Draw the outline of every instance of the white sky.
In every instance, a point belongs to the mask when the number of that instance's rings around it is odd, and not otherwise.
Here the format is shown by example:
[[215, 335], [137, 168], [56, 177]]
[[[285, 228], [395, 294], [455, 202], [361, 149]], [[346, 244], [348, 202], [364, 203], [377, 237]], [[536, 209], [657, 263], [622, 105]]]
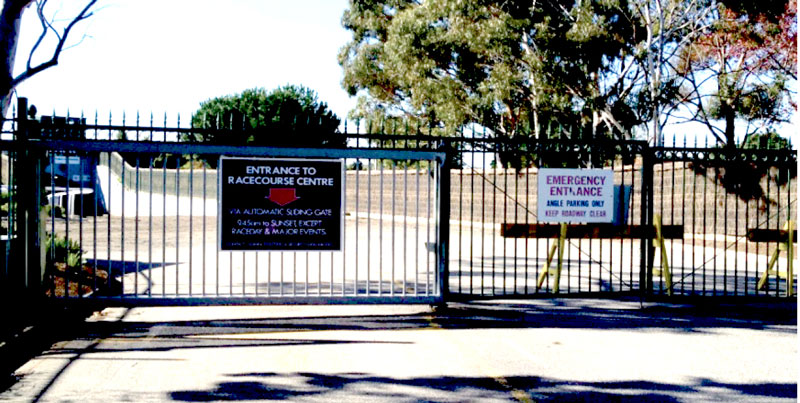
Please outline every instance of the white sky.
[[[62, 54], [59, 65], [36, 76], [18, 88], [17, 95], [26, 97], [44, 114], [79, 115], [81, 111], [91, 118], [97, 110], [101, 123], [106, 123], [110, 111], [116, 124], [125, 110], [129, 122], [138, 110], [146, 120], [153, 112], [157, 124], [163, 124], [166, 112], [169, 125], [174, 125], [179, 114], [182, 125], [186, 126], [200, 102], [214, 97], [238, 93], [248, 88], [263, 87], [269, 90], [288, 84], [304, 85], [316, 91], [321, 101], [328, 103], [330, 109], [343, 120], [356, 102], [341, 88], [342, 70], [337, 61], [338, 50], [352, 37], [341, 25], [341, 17], [349, 2], [344, 0], [100, 0], [99, 11], [73, 31], [71, 44], [79, 43]], [[32, 8], [24, 14], [16, 67], [23, 68], [32, 44], [42, 29]], [[688, 134], [691, 145], [695, 136], [707, 137], [707, 129], [699, 125], [671, 125], [666, 128], [665, 138], [670, 144], [673, 132], [679, 145]], [[66, 19], [77, 11], [65, 7], [83, 7], [83, 0], [51, 0], [47, 14]], [[790, 138], [796, 147], [800, 142], [795, 113], [792, 124], [781, 127], [781, 134]], [[48, 57], [51, 47], [45, 46], [39, 57]]]
[[[17, 89], [18, 96], [28, 97], [43, 115], [52, 113], [78, 115], [82, 111], [89, 117], [97, 110], [102, 124], [112, 112], [116, 121], [125, 110], [129, 120], [138, 111], [148, 119], [152, 111], [157, 122], [163, 123], [165, 111], [172, 125], [180, 113], [182, 125], [186, 125], [201, 102], [214, 97], [237, 93], [249, 88], [263, 87], [269, 90], [288, 84], [304, 85], [316, 91], [320, 99], [342, 119], [356, 103], [341, 87], [342, 70], [337, 61], [337, 52], [351, 38], [340, 22], [348, 0], [100, 0], [100, 8], [93, 17], [81, 23], [71, 36], [73, 45], [87, 35], [79, 44], [63, 52], [59, 65], [32, 78]], [[34, 9], [25, 12], [16, 67], [23, 68], [31, 45], [41, 31]], [[85, 2], [76, 0], [64, 1], [52, 0], [48, 10], [63, 18], [74, 15], [68, 8]]]

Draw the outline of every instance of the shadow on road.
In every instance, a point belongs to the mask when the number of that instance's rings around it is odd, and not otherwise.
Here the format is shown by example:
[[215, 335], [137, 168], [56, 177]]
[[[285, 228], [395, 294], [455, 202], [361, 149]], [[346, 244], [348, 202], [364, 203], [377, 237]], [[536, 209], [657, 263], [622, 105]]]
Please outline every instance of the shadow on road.
[[[234, 338], [202, 337], [209, 336], [242, 335], [264, 333], [345, 330], [349, 331], [406, 330], [436, 327], [443, 329], [520, 329], [533, 328], [574, 329], [617, 329], [626, 330], [665, 329], [676, 332], [712, 332], [717, 328], [760, 329], [784, 333], [796, 333], [797, 316], [796, 304], [775, 302], [763, 304], [698, 306], [650, 303], [641, 308], [638, 302], [625, 302], [602, 300], [565, 300], [550, 300], [493, 301], [450, 304], [447, 309], [409, 314], [383, 315], [271, 317], [236, 319], [139, 322], [131, 319], [112, 321], [88, 321], [72, 328], [77, 338], [43, 354], [84, 353], [107, 351], [166, 351], [174, 349], [221, 347], [244, 347], [311, 343], [301, 337], [276, 340], [238, 336]], [[124, 338], [125, 343], [98, 343], [88, 349], [83, 341]]]
[[358, 395], [358, 391], [371, 391], [367, 400], [391, 401], [510, 401], [563, 402], [673, 402], [684, 401], [688, 395], [697, 400], [728, 401], [760, 398], [765, 399], [796, 399], [796, 385], [786, 384], [724, 384], [705, 379], [696, 379], [685, 385], [677, 385], [644, 381], [612, 382], [577, 382], [526, 376], [492, 377], [438, 377], [406, 378], [377, 377], [366, 374], [331, 375], [312, 373], [254, 373], [229, 374], [230, 381], [219, 383], [215, 389], [199, 391], [176, 391], [169, 394], [172, 400], [186, 402], [316, 399], [324, 401], [335, 401], [348, 396]]

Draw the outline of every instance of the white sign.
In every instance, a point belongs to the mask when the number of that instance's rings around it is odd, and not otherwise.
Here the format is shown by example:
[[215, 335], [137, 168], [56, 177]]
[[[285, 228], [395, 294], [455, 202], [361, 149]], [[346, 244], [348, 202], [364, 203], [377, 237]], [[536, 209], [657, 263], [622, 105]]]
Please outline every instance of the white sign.
[[578, 169], [540, 168], [538, 175], [538, 222], [577, 223], [600, 223], [613, 221], [613, 171], [598, 169]]
[[54, 163], [59, 164], [63, 164], [74, 165], [82, 163], [80, 157], [76, 156], [69, 156], [69, 157], [62, 155], [55, 155], [54, 158]]

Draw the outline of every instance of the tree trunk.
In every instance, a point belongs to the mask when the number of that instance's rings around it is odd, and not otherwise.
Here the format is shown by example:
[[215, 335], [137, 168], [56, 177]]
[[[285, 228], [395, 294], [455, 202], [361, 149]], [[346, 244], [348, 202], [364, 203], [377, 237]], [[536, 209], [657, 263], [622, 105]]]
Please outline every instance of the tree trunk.
[[733, 106], [727, 102], [723, 101], [721, 108], [721, 112], [725, 120], [725, 136], [726, 142], [725, 147], [729, 149], [733, 149], [737, 147], [735, 136], [735, 112]]
[[0, 95], [2, 98], [0, 101], [0, 121], [4, 120], [12, 98], [14, 66], [19, 35], [22, 12], [33, 0], [6, 0], [0, 13], [0, 53], [5, 55], [0, 61]]

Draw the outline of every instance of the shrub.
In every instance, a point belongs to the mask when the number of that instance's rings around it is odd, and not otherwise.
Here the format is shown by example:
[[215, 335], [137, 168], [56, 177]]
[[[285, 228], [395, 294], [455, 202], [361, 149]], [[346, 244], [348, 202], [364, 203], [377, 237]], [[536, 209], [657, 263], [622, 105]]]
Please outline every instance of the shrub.
[[74, 268], [84, 263], [82, 258], [83, 252], [79, 244], [77, 241], [66, 239], [65, 237], [49, 235], [46, 240], [47, 260], [47, 266], [50, 267], [56, 263], [66, 263], [67, 267]]

